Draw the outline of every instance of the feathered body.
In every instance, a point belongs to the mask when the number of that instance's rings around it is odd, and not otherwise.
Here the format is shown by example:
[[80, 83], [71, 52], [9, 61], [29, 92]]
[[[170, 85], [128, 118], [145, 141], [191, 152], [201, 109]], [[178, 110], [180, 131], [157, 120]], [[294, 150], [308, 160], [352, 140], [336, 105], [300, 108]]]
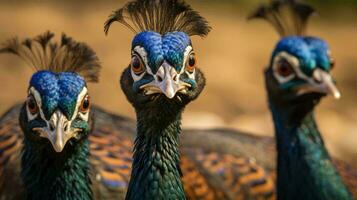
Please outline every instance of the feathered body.
[[277, 171], [277, 199], [352, 199], [352, 195], [344, 184], [325, 147], [314, 117], [314, 108], [319, 102], [322, 97], [331, 93], [335, 98], [339, 98], [340, 94], [330, 73], [334, 63], [330, 50], [326, 42], [316, 37], [306, 36], [306, 28], [308, 19], [314, 11], [311, 7], [293, 0], [273, 0], [269, 5], [260, 7], [250, 18], [263, 18], [273, 25], [282, 38], [277, 44], [273, 52], [271, 60], [265, 74], [267, 93], [275, 127], [275, 133], [278, 156]]

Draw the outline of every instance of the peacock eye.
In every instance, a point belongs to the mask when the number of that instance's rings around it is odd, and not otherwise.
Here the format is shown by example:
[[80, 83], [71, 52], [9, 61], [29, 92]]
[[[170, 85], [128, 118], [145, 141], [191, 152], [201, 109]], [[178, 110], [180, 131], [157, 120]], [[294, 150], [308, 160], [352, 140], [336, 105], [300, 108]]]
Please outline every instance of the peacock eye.
[[37, 105], [36, 101], [32, 95], [30, 95], [27, 99], [27, 106], [29, 111], [32, 115], [37, 114], [39, 110]]
[[91, 106], [91, 103], [89, 95], [86, 95], [83, 99], [81, 104], [80, 107], [80, 112], [85, 113], [87, 113], [89, 110]]
[[294, 70], [291, 65], [287, 60], [283, 59], [282, 59], [277, 63], [277, 67], [276, 70], [279, 75], [285, 78], [291, 76], [293, 73], [294, 75]]
[[195, 69], [197, 64], [197, 60], [195, 55], [196, 54], [192, 52], [188, 57], [185, 68], [186, 70], [187, 71], [191, 73], [193, 73]]
[[145, 71], [145, 67], [142, 61], [138, 55], [133, 55], [131, 61], [131, 68], [133, 72], [137, 75], [138, 75], [144, 72]]
[[337, 61], [333, 58], [330, 58], [330, 66], [331, 70], [335, 68], [336, 62]]

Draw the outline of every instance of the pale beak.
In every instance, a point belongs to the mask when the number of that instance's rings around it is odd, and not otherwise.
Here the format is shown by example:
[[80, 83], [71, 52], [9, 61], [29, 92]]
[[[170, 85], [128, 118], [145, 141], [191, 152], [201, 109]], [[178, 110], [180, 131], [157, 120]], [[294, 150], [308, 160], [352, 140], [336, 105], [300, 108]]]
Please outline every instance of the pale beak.
[[147, 95], [157, 93], [163, 93], [166, 97], [170, 99], [174, 98], [177, 92], [185, 90], [185, 89], [191, 85], [188, 84], [180, 81], [179, 78], [180, 74], [178, 74], [176, 70], [165, 61], [161, 66], [157, 72], [155, 76], [155, 80], [148, 84], [141, 86], [140, 88], [145, 90], [145, 94]]
[[41, 128], [35, 128], [32, 130], [39, 132], [41, 137], [47, 138], [51, 143], [53, 147], [56, 152], [62, 152], [66, 144], [69, 139], [75, 136], [76, 132], [77, 131], [71, 131], [70, 123], [64, 114], [60, 111], [55, 111], [55, 112], [51, 117], [47, 127]]
[[329, 73], [321, 69], [318, 69], [314, 70], [313, 75], [314, 82], [301, 86], [297, 89], [298, 95], [314, 92], [333, 95], [332, 96], [336, 99], [340, 99], [341, 95], [338, 89], [335, 84], [333, 79]]

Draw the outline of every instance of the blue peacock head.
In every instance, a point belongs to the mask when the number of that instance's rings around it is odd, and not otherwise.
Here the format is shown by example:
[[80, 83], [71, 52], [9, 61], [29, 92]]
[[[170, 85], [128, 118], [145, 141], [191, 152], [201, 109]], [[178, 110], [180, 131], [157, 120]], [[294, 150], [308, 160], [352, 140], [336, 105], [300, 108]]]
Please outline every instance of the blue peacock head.
[[66, 144], [71, 145], [87, 136], [90, 128], [90, 113], [91, 103], [86, 84], [86, 81], [97, 81], [100, 67], [98, 59], [95, 54], [86, 44], [77, 42], [63, 34], [60, 45], [51, 41], [55, 34], [47, 32], [33, 39], [27, 39], [21, 42], [17, 38], [9, 40], [1, 50], [1, 52], [13, 53], [31, 64], [37, 72], [33, 74], [28, 87], [28, 96], [20, 115], [20, 124], [25, 134], [26, 142], [32, 143], [38, 147], [50, 147], [57, 152], [61, 152], [65, 148]]
[[194, 35], [206, 36], [210, 30], [207, 21], [203, 18], [187, 4], [183, 1], [179, 0], [137, 0], [128, 3], [123, 7], [113, 13], [109, 18], [105, 24], [105, 32], [107, 33], [111, 24], [115, 21], [119, 21], [137, 34], [132, 41], [131, 56], [131, 61], [129, 66], [124, 72], [121, 78], [121, 85], [123, 90], [131, 103], [137, 106], [146, 105], [160, 101], [171, 102], [181, 102], [185, 104], [198, 97], [203, 89], [205, 82], [202, 72], [198, 69], [197, 58], [190, 37]]
[[328, 45], [325, 41], [319, 38], [305, 35], [307, 21], [314, 11], [310, 6], [296, 2], [295, 0], [273, 0], [269, 6], [262, 6], [255, 12], [251, 16], [251, 18], [261, 18], [265, 19], [271, 23], [282, 37], [273, 51], [269, 67], [266, 71], [266, 80], [268, 92], [270, 99], [277, 102], [285, 102], [290, 103], [304, 100], [317, 103], [319, 99], [323, 96], [330, 94], [336, 98], [340, 98], [340, 93], [336, 86], [333, 78], [330, 73], [333, 68], [335, 63]]

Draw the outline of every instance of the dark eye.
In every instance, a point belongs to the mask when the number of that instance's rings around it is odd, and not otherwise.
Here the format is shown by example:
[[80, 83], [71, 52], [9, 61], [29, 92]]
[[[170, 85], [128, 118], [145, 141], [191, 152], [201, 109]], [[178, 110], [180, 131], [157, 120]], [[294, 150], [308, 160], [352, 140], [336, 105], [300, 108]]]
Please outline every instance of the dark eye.
[[87, 95], [83, 98], [80, 108], [80, 112], [84, 113], [88, 112], [91, 106], [90, 98], [89, 95]]
[[134, 73], [138, 75], [144, 72], [145, 68], [145, 67], [142, 61], [139, 57], [138, 55], [133, 55], [131, 61], [131, 68]]
[[27, 99], [27, 105], [29, 112], [33, 115], [37, 113], [38, 111], [38, 107], [36, 102], [33, 96], [31, 94]]
[[284, 59], [281, 59], [278, 63], [277, 67], [277, 71], [279, 75], [283, 77], [287, 77], [293, 74], [294, 72], [293, 68], [292, 67], [288, 61]]
[[194, 68], [195, 69], [197, 64], [197, 60], [195, 54], [196, 53], [192, 53], [188, 56], [188, 60], [187, 60], [185, 68], [186, 70], [187, 71], [191, 73], [194, 72]]
[[335, 69], [336, 61], [334, 58], [330, 58], [330, 65], [331, 71], [334, 67]]

